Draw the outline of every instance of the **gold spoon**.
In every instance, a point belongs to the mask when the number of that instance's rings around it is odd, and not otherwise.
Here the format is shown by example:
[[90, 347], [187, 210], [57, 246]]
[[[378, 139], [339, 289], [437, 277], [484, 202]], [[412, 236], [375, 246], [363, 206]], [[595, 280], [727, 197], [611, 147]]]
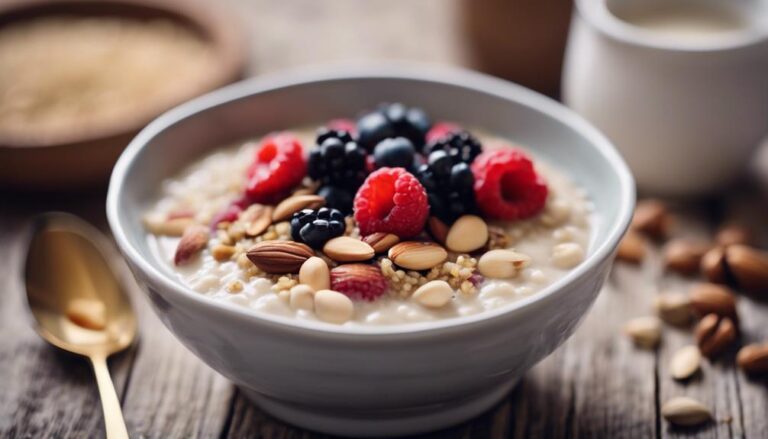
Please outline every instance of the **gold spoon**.
[[29, 244], [24, 275], [29, 306], [36, 322], [36, 331], [55, 347], [90, 358], [96, 376], [104, 414], [107, 439], [129, 438], [123, 418], [119, 401], [106, 362], [107, 357], [128, 347], [135, 338], [137, 322], [128, 296], [122, 288], [117, 274], [108, 261], [118, 256], [100, 232], [85, 222], [71, 215], [54, 213], [42, 216], [36, 223]]

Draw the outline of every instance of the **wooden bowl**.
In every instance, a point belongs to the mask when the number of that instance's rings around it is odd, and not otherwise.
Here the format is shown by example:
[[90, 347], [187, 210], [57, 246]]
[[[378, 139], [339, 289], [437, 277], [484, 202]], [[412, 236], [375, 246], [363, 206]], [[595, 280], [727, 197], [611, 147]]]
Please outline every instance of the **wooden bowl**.
[[[48, 190], [77, 189], [106, 183], [115, 161], [129, 141], [150, 121], [164, 110], [155, 108], [140, 108], [120, 120], [88, 128], [78, 127], [69, 132], [46, 135], [38, 129], [28, 135], [0, 133], [0, 188]], [[167, 19], [184, 26], [211, 45], [214, 61], [207, 69], [205, 83], [192, 83], [178, 102], [169, 102], [166, 108], [234, 81], [243, 77], [246, 59], [245, 42], [240, 28], [221, 12], [202, 4], [169, 0], [13, 0], [0, 3], [0, 29], [9, 24], [46, 16], [115, 17], [140, 20], [153, 19]]]

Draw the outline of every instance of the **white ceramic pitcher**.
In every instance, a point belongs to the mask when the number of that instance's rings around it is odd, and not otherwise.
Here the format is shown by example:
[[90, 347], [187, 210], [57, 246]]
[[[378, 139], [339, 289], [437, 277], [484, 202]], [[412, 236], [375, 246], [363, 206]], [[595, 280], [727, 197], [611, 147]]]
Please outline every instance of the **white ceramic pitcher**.
[[[629, 163], [641, 191], [666, 195], [701, 195], [721, 190], [741, 172], [755, 148], [768, 131], [768, 0], [577, 0], [565, 61], [563, 81], [563, 96], [566, 103], [591, 121], [610, 137]], [[744, 24], [737, 29], [698, 38], [682, 35], [674, 36], [620, 19], [633, 11], [668, 6], [706, 8], [711, 12], [722, 12]]]

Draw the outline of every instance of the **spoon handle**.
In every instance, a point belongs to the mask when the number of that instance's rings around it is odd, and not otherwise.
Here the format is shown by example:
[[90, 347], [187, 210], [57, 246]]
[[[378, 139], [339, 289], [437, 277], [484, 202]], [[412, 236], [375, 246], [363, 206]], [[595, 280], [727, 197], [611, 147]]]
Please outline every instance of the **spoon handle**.
[[105, 356], [92, 356], [90, 358], [96, 377], [105, 420], [106, 434], [107, 439], [128, 439], [129, 437], [122, 413], [121, 407], [112, 381], [110, 375]]

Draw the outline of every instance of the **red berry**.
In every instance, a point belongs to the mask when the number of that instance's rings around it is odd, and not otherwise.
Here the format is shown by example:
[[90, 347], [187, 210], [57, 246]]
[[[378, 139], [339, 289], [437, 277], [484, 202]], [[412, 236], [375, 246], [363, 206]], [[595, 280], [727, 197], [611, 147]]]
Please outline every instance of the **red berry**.
[[356, 124], [353, 120], [347, 119], [334, 119], [329, 121], [326, 125], [327, 128], [334, 130], [340, 130], [345, 131], [354, 136], [356, 135], [357, 131]]
[[240, 214], [244, 209], [235, 203], [232, 203], [225, 208], [214, 216], [212, 221], [211, 226], [214, 230], [220, 222], [233, 222], [237, 220]]
[[401, 238], [411, 237], [420, 233], [423, 229], [429, 213], [429, 207], [425, 189], [415, 177], [404, 169], [383, 167], [369, 175], [357, 193], [354, 200], [354, 216], [360, 229], [361, 234], [365, 236], [377, 232], [393, 233]]
[[330, 271], [331, 289], [346, 295], [352, 299], [365, 300], [372, 301], [384, 294], [388, 288], [388, 284], [387, 280], [383, 275], [379, 267], [373, 265], [361, 264], [344, 264], [334, 268]]
[[477, 205], [486, 216], [504, 220], [516, 220], [530, 217], [541, 211], [545, 204], [548, 193], [548, 189], [544, 179], [535, 172], [532, 162], [522, 151], [509, 147], [485, 152], [476, 158], [472, 165], [472, 170], [475, 177], [475, 193]]
[[247, 172], [248, 181], [246, 187], [246, 196], [253, 202], [262, 202], [266, 203], [275, 202], [284, 196], [295, 186], [299, 184], [306, 174], [306, 162], [301, 143], [294, 135], [287, 133], [279, 133], [265, 137], [257, 149], [254, 160]]
[[426, 137], [426, 142], [429, 143], [433, 141], [441, 138], [450, 133], [456, 132], [461, 130], [461, 127], [459, 125], [449, 122], [439, 122], [434, 124], [431, 129], [427, 132]]

